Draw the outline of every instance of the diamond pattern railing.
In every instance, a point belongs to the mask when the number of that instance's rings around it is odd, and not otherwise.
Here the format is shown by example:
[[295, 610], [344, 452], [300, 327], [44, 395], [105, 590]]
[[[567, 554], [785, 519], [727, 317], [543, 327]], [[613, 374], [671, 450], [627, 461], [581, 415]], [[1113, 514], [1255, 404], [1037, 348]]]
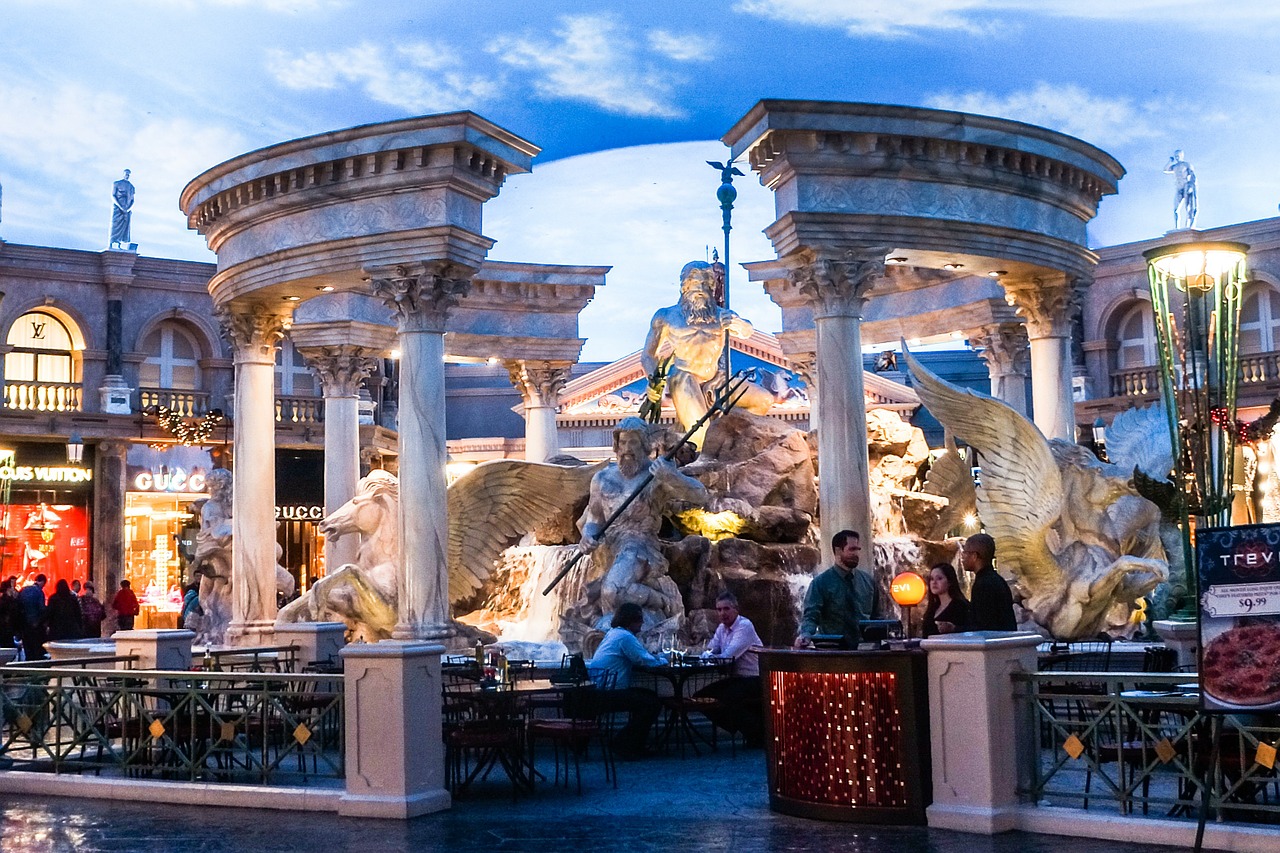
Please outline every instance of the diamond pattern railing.
[[341, 675], [229, 673], [209, 672], [189, 673], [24, 667], [16, 670], [0, 669], [0, 708], [4, 713], [0, 737], [0, 767], [61, 773], [87, 770], [193, 781], [294, 785], [318, 784], [343, 777], [344, 695]]
[[1016, 694], [1034, 734], [1035, 748], [1019, 791], [1034, 803], [1084, 807], [1106, 803], [1126, 815], [1139, 810], [1147, 816], [1195, 817], [1200, 809], [1202, 791], [1207, 792], [1209, 809], [1219, 820], [1280, 822], [1280, 778], [1277, 774], [1275, 746], [1280, 742], [1280, 719], [1275, 715], [1201, 713], [1194, 674], [1041, 672], [1014, 675]]

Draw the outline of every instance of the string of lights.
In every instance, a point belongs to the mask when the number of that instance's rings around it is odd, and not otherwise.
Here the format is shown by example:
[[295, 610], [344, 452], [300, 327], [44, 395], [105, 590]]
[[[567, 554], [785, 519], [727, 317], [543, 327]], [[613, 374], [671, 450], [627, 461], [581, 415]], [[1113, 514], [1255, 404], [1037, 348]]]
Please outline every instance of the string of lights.
[[213, 432], [225, 420], [223, 412], [219, 409], [214, 409], [203, 416], [190, 421], [179, 413], [164, 406], [157, 406], [152, 407], [159, 426], [185, 446], [204, 445], [210, 443]]

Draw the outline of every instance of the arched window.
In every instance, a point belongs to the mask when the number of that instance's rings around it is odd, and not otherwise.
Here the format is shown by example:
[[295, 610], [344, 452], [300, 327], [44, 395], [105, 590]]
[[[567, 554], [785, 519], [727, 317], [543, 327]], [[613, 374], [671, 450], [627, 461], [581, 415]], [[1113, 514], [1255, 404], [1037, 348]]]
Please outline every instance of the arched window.
[[1147, 302], [1140, 302], [1129, 309], [1122, 317], [1117, 326], [1117, 337], [1118, 341], [1117, 364], [1120, 369], [1152, 366], [1157, 364], [1157, 345], [1152, 307]]
[[276, 394], [282, 396], [316, 396], [316, 380], [301, 355], [294, 347], [291, 340], [285, 339], [280, 344], [276, 358]]
[[1272, 352], [1280, 349], [1280, 294], [1265, 284], [1251, 284], [1246, 287], [1240, 315], [1240, 350], [1242, 354], [1254, 354]]
[[11, 328], [6, 343], [13, 348], [5, 357], [5, 381], [44, 383], [70, 383], [74, 381], [73, 340], [68, 328], [56, 316], [40, 311], [32, 311], [20, 317]]
[[143, 387], [170, 390], [199, 390], [201, 386], [199, 362], [201, 352], [197, 338], [181, 324], [173, 322], [164, 322], [151, 331], [140, 344], [140, 349], [147, 355], [139, 369], [139, 385]]

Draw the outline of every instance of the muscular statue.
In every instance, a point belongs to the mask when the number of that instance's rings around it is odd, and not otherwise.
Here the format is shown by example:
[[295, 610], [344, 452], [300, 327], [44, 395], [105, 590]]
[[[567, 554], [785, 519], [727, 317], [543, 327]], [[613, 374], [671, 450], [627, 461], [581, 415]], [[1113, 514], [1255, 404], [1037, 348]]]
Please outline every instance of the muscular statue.
[[[678, 304], [659, 310], [653, 317], [642, 355], [642, 363], [646, 373], [653, 374], [662, 358], [671, 358], [667, 373], [667, 388], [681, 427], [686, 430], [709, 410], [710, 396], [723, 381], [722, 358], [725, 332], [740, 339], [748, 338], [753, 330], [751, 324], [730, 310], [718, 307], [714, 300], [715, 282], [711, 264], [695, 261], [685, 265], [681, 272], [681, 295]], [[773, 394], [758, 385], [749, 385], [737, 408], [764, 415], [774, 403]], [[706, 428], [705, 424], [689, 440], [701, 447]]]
[[109, 248], [122, 247], [130, 242], [131, 209], [134, 203], [135, 191], [134, 185], [128, 180], [132, 171], [125, 169], [123, 178], [114, 182], [112, 191], [113, 205], [111, 230]]
[[[1195, 172], [1191, 164], [1183, 159], [1184, 153], [1181, 148], [1173, 153], [1168, 164], [1164, 170], [1165, 173], [1174, 175], [1175, 181], [1174, 213], [1175, 229], [1180, 227], [1193, 228], [1197, 213], [1197, 186]], [[1185, 225], [1180, 224], [1183, 218], [1181, 214], [1185, 214]]]
[[[616, 461], [593, 476], [587, 508], [579, 522], [582, 550], [592, 553], [594, 566], [605, 568], [599, 591], [599, 629], [608, 630], [609, 620], [620, 605], [627, 602], [638, 604], [645, 612], [644, 635], [675, 631], [684, 612], [679, 590], [667, 573], [668, 565], [659, 548], [658, 534], [663, 514], [674, 501], [702, 505], [709, 499], [702, 483], [680, 473], [671, 461], [661, 458], [650, 461], [650, 442], [647, 424], [637, 417], [623, 419], [614, 431], [613, 445]], [[656, 477], [607, 530], [600, 532], [605, 521], [636, 489], [651, 471]]]
[[196, 631], [198, 644], [215, 645], [225, 642], [226, 630], [232, 618], [232, 476], [230, 471], [220, 468], [211, 470], [206, 481], [210, 496], [200, 510], [201, 526], [196, 538], [192, 573], [200, 578], [198, 596], [202, 613], [191, 627]]

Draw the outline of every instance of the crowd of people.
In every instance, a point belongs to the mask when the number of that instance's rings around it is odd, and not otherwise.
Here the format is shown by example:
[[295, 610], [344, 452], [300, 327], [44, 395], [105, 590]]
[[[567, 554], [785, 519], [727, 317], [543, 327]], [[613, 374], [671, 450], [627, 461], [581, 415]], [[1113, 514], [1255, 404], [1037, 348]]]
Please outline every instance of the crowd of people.
[[[0, 647], [20, 648], [24, 660], [37, 660], [46, 657], [45, 643], [100, 637], [108, 614], [108, 607], [97, 595], [94, 582], [88, 581], [58, 579], [51, 594], [46, 593], [48, 577], [38, 573], [26, 585], [19, 588], [19, 580], [15, 575], [0, 582]], [[119, 630], [129, 630], [140, 611], [139, 603], [128, 580], [123, 580], [110, 605]]]

